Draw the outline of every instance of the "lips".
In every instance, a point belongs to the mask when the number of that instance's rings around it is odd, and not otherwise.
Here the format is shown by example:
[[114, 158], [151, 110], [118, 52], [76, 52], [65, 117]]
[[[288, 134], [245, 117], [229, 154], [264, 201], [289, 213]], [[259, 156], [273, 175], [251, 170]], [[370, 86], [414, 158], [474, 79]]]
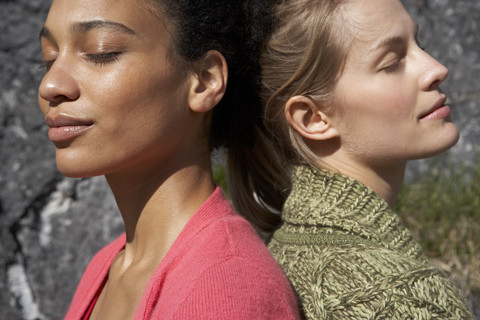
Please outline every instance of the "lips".
[[426, 112], [419, 117], [420, 120], [428, 120], [445, 118], [449, 116], [450, 114], [450, 107], [446, 105], [445, 106], [446, 98], [447, 97], [442, 97]]
[[54, 117], [47, 117], [45, 120], [46, 123], [50, 128], [48, 132], [49, 139], [53, 142], [63, 142], [71, 140], [81, 135], [91, 128], [93, 124], [93, 121], [86, 120], [80, 119], [65, 115], [59, 115]]

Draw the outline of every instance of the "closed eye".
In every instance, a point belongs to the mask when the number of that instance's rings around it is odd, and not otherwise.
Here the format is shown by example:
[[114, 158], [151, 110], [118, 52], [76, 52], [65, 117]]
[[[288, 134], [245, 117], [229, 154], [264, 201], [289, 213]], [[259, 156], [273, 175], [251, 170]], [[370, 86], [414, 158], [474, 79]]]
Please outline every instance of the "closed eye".
[[49, 71], [54, 63], [55, 61], [55, 59], [52, 60], [44, 61], [39, 65], [39, 68], [46, 69], [44, 70]]
[[381, 70], [387, 73], [391, 73], [392, 74], [401, 71], [401, 69], [403, 66], [403, 59], [398, 59], [398, 60], [391, 64], [386, 67], [385, 67]]
[[121, 53], [122, 52], [105, 52], [107, 53], [91, 54], [86, 54], [86, 57], [91, 61], [96, 64], [100, 65], [112, 63], [116, 61]]
[[417, 25], [417, 30], [416, 28], [414, 39], [415, 37], [415, 41], [417, 45], [421, 50], [425, 50], [425, 48], [421, 43], [419, 40], [419, 30]]

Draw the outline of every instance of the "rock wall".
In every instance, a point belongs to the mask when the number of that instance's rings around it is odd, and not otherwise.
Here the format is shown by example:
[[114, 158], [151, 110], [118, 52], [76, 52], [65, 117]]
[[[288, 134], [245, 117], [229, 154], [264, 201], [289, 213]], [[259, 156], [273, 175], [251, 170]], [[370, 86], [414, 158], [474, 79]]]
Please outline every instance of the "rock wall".
[[43, 123], [43, 117], [37, 105], [37, 87], [44, 71], [39, 67], [41, 63], [41, 52], [38, 39], [39, 32], [47, 13], [50, 0], [22, 0], [18, 1], [0, 1], [0, 101], [0, 276], [0, 319], [10, 320], [23, 319], [61, 319], [66, 311], [80, 277], [88, 262], [95, 252], [121, 232], [121, 218], [117, 213], [114, 200], [103, 178], [85, 179], [66, 179], [56, 171], [54, 149], [48, 140], [47, 129]]
[[[0, 0], [0, 116], [0, 319], [62, 319], [80, 276], [93, 254], [122, 231], [122, 224], [112, 196], [103, 178], [81, 179], [66, 179], [57, 172], [54, 161], [54, 150], [47, 138], [47, 131], [37, 104], [36, 91], [43, 72], [40, 68], [41, 58], [38, 34], [48, 10], [49, 0]], [[418, 161], [411, 164], [408, 171], [410, 176], [415, 176], [429, 166], [446, 162], [458, 165], [474, 165], [479, 152], [480, 68], [480, 25], [480, 2], [476, 0], [405, 0], [406, 5], [421, 27], [420, 38], [424, 46], [437, 58], [449, 67], [451, 75], [444, 86], [453, 108], [453, 117], [461, 130], [462, 138], [458, 145], [445, 155], [434, 160]]]
[[459, 128], [461, 135], [460, 141], [450, 151], [432, 159], [410, 162], [407, 172], [407, 181], [413, 181], [430, 166], [434, 166], [438, 171], [453, 168], [474, 168], [478, 164], [480, 147], [479, 139], [480, 131], [480, 1], [474, 0], [461, 1], [451, 0], [402, 0], [414, 19], [420, 27], [419, 36], [420, 43], [429, 53], [449, 68], [449, 76], [442, 86], [448, 97], [448, 102], [452, 108], [452, 118]]

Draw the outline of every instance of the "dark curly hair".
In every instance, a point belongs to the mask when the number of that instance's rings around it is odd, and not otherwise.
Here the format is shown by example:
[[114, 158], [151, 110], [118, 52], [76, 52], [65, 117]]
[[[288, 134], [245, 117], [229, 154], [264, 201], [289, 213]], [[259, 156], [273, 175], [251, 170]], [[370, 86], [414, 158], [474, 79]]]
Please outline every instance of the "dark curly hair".
[[279, 215], [275, 212], [280, 211], [281, 203], [277, 201], [279, 188], [283, 190], [285, 186], [276, 186], [277, 182], [286, 180], [275, 177], [282, 172], [269, 144], [265, 141], [260, 94], [261, 80], [259, 56], [271, 28], [273, 0], [152, 0], [172, 25], [172, 36], [176, 53], [188, 63], [200, 59], [210, 50], [217, 50], [223, 55], [227, 63], [229, 72], [227, 88], [224, 97], [212, 111], [209, 132], [209, 140], [210, 150], [225, 146], [228, 157], [228, 177], [230, 193], [236, 209], [262, 231], [271, 231], [279, 222]]
[[258, 121], [261, 111], [259, 95], [260, 70], [259, 63], [259, 54], [270, 26], [270, 9], [269, 0], [232, 1], [218, 0], [156, 0], [163, 13], [173, 24], [172, 36], [177, 54], [188, 62], [195, 61], [203, 57], [208, 50], [217, 50], [222, 54], [227, 62], [229, 71], [227, 90], [224, 97], [213, 111], [209, 136], [210, 148], [229, 146], [236, 139], [253, 143], [252, 129], [254, 124], [261, 125]]

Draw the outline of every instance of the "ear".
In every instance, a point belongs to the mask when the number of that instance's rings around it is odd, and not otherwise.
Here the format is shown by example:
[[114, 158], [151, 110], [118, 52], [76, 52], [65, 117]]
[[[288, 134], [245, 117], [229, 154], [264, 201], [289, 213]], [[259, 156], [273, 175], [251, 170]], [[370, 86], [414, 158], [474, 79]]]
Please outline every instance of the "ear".
[[221, 53], [215, 50], [210, 50], [196, 63], [191, 84], [189, 96], [189, 105], [191, 110], [195, 112], [206, 112], [211, 110], [214, 106], [218, 104], [223, 97], [226, 89], [228, 76], [228, 67], [225, 59]]
[[293, 96], [287, 102], [285, 108], [285, 116], [290, 125], [301, 135], [309, 140], [322, 141], [328, 140], [339, 136], [338, 131], [333, 126], [331, 119], [324, 112], [320, 111], [316, 103], [309, 98], [304, 96]]

